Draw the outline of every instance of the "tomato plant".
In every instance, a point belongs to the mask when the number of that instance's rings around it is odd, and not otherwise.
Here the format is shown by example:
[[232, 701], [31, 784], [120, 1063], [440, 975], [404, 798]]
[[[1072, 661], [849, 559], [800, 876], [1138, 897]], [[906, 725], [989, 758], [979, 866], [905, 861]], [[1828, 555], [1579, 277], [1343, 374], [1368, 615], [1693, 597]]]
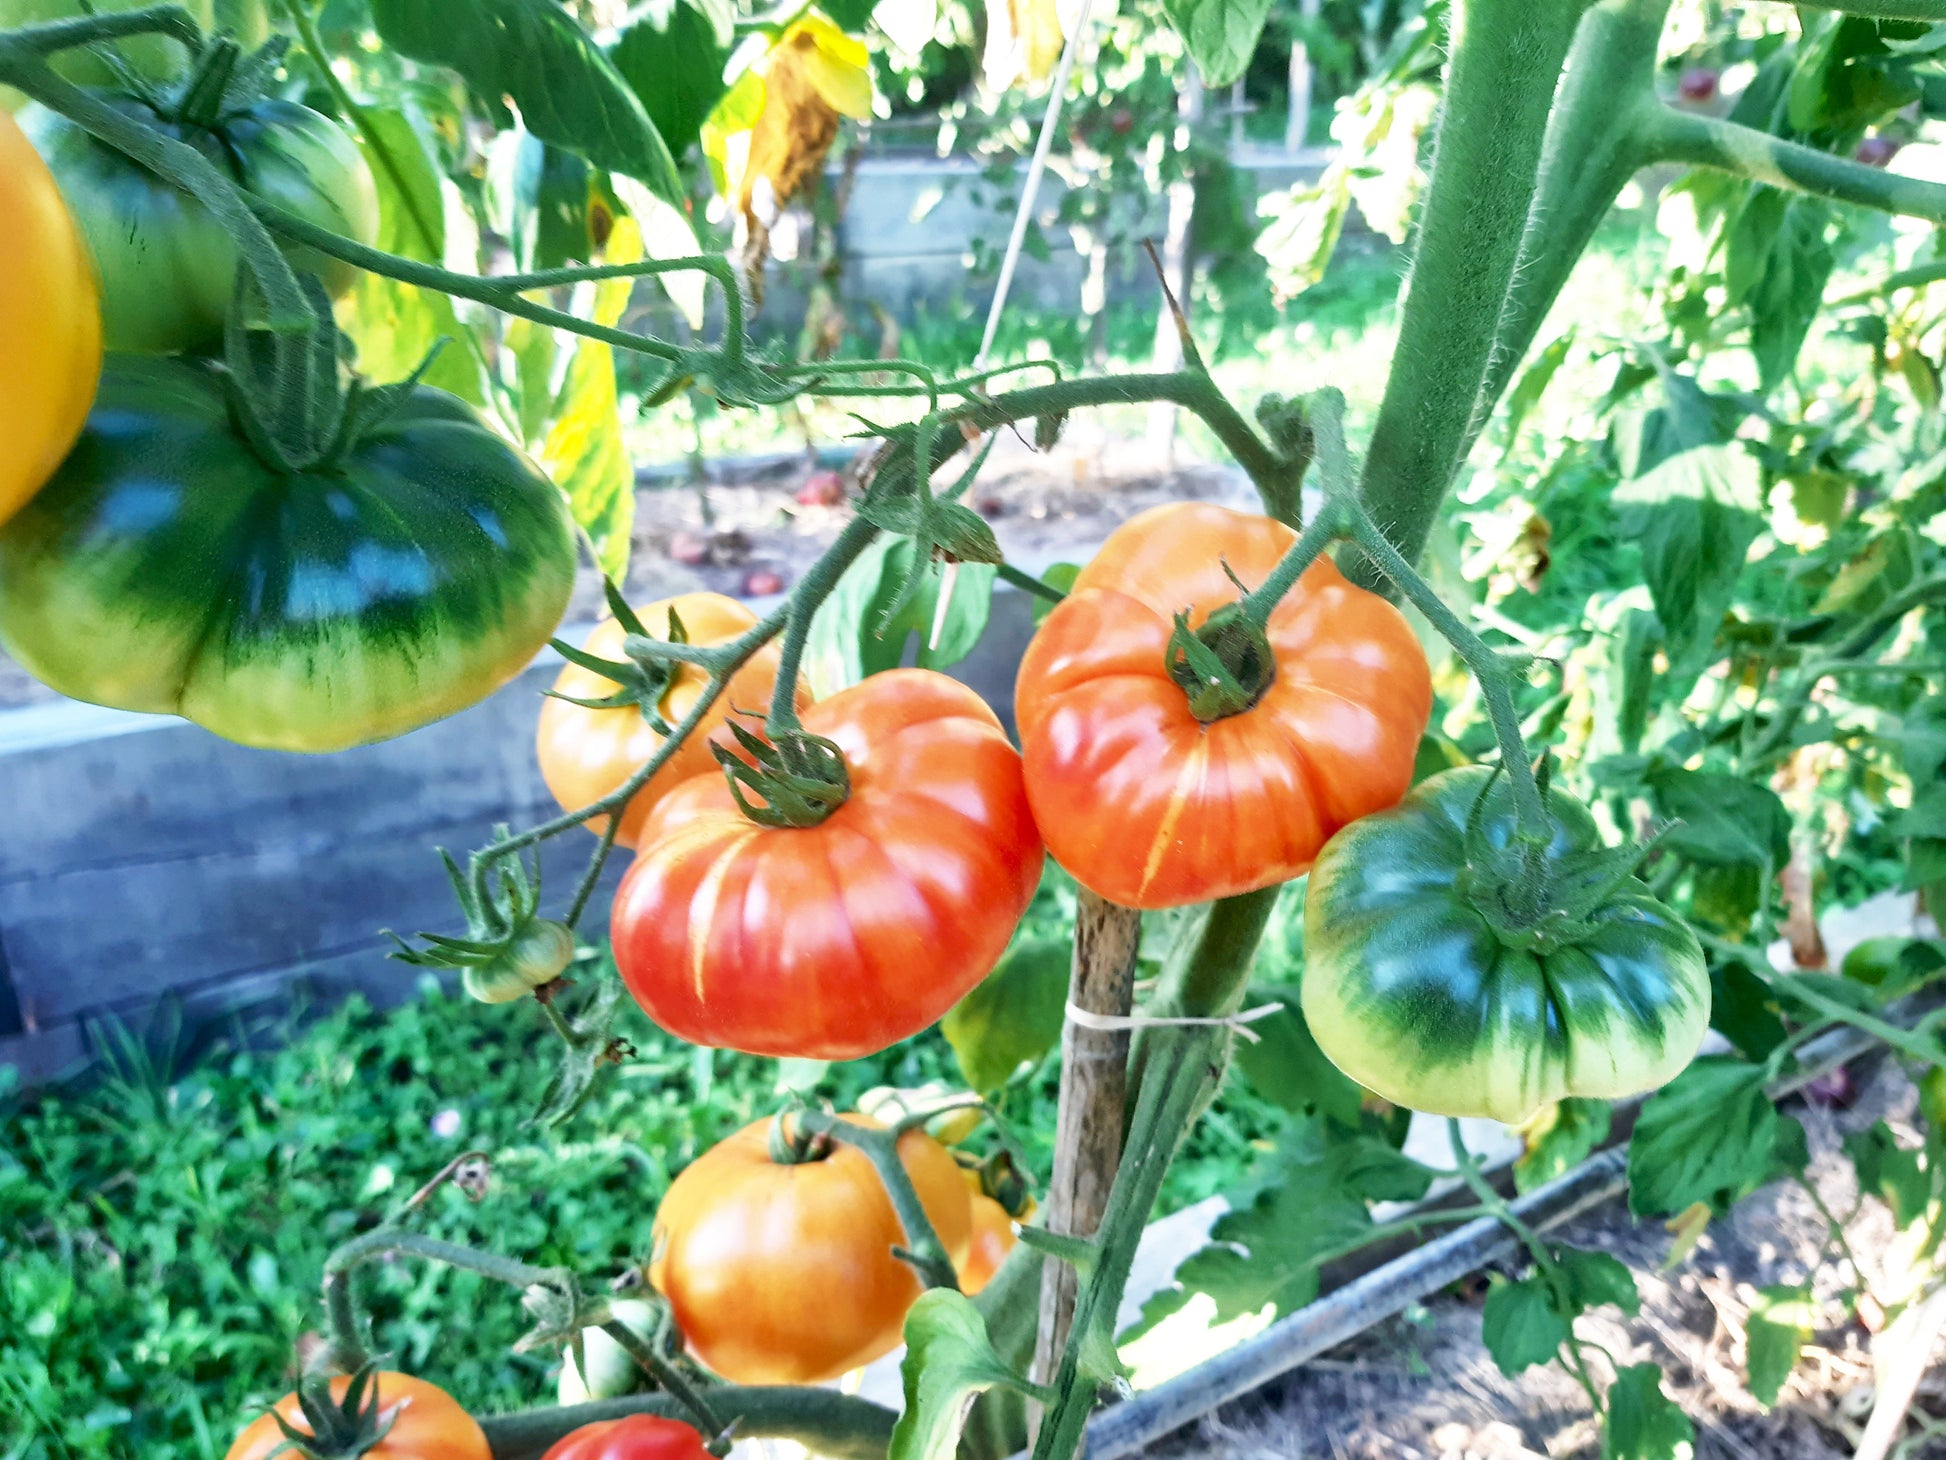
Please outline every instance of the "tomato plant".
[[55, 471], [80, 431], [94, 396], [102, 365], [101, 324], [98, 290], [82, 237], [53, 180], [12, 118], [0, 113], [0, 207], [12, 221], [0, 264], [0, 318], [6, 319], [10, 343], [0, 358], [0, 399], [7, 401], [10, 424], [0, 454], [0, 524], [4, 524]]
[[523, 668], [559, 621], [572, 583], [573, 551], [566, 506], [549, 481], [457, 399], [420, 386], [328, 460], [301, 470], [268, 460], [236, 427], [221, 376], [203, 364], [112, 356], [89, 424], [62, 468], [0, 534], [0, 642], [44, 682], [79, 700], [181, 715], [241, 743], [293, 750], [326, 751], [396, 735], [482, 698]]
[[[691, 1352], [714, 1372], [739, 1383], [821, 1383], [860, 1367], [897, 1346], [906, 1313], [922, 1290], [918, 1279], [892, 1252], [911, 1241], [870, 1160], [856, 1147], [791, 1133], [786, 1118], [755, 1122], [685, 1167], [657, 1210], [648, 1280], [668, 1302]], [[972, 1235], [969, 1194], [950, 1152], [920, 1131], [907, 1131], [896, 1141], [899, 1159], [949, 1260], [965, 1263]]]
[[[1030, 194], [1066, 121], [1064, 223], [1089, 257], [1083, 316], [1104, 320], [1111, 255], [1165, 194], [1164, 291], [1152, 370], [1075, 373], [1084, 328], [1063, 360], [998, 353], [1000, 304], [961, 361], [848, 354], [831, 242], [848, 180], [814, 203], [803, 356], [749, 327], [783, 209], [856, 161], [845, 120], [880, 112], [879, 77], [930, 96], [964, 16], [898, 39], [896, 6], [757, 18], [687, 2], [630, 13], [599, 37], [553, 3], [350, 1], [278, 8], [291, 33], [250, 54], [171, 6], [0, 32], [0, 62], [101, 266], [110, 343], [150, 351], [224, 349], [221, 362], [110, 357], [94, 408], [85, 260], [38, 164], [5, 174], [34, 224], [0, 297], [27, 348], [0, 373], [23, 434], [0, 532], [0, 635], [29, 671], [70, 695], [189, 717], [246, 743], [325, 750], [402, 732], [504, 685], [560, 621], [584, 532], [614, 613], [560, 675], [536, 744], [560, 813], [447, 860], [465, 927], [396, 950], [544, 1033], [534, 1124], [566, 1125], [604, 1080], [662, 1080], [613, 1017], [628, 994], [715, 1079], [715, 1047], [781, 1057], [760, 1079], [789, 1106], [690, 1160], [683, 1141], [630, 1152], [649, 1188], [675, 1175], [607, 1298], [567, 1262], [604, 1245], [547, 1240], [549, 1266], [459, 1244], [436, 1206], [524, 1167], [469, 1150], [378, 1217], [388, 1165], [324, 1263], [322, 1373], [288, 1402], [323, 1460], [414, 1444], [420, 1422], [451, 1423], [442, 1454], [600, 1452], [650, 1430], [690, 1453], [747, 1432], [842, 1455], [995, 1460], [1025, 1445], [1024, 1400], [1039, 1407], [1036, 1460], [1071, 1460], [1120, 1364], [1119, 1310], [1144, 1224], [1245, 1037], [1244, 1077], [1290, 1120], [1144, 1321], [1170, 1322], [1200, 1294], [1222, 1322], [1299, 1306], [1364, 1246], [1458, 1216], [1442, 1206], [1377, 1221], [1375, 1204], [1419, 1201], [1433, 1173], [1403, 1151], [1416, 1116], [1445, 1115], [1457, 1176], [1523, 1254], [1481, 1305], [1482, 1340], [1505, 1373], [1557, 1361], [1581, 1389], [1605, 1456], [1674, 1460], [1695, 1437], [1652, 1362], [1620, 1366], [1575, 1329], [1585, 1311], [1640, 1303], [1625, 1266], [1547, 1238], [1529, 1214], [1580, 1189], [1567, 1170], [1625, 1127], [1630, 1205], [1694, 1242], [1711, 1216], [1770, 1180], [1808, 1182], [1804, 1134], [1776, 1104], [1839, 1030], [1893, 1052], [1918, 1087], [1923, 1146], [1881, 1122], [1847, 1145], [1858, 1188], [1914, 1233], [1915, 1279], [1888, 1302], [1856, 1261], [1841, 1300], [1923, 1354], [1946, 1319], [1939, 1277], [1939, 1026], [1906, 1006], [1946, 965], [1920, 927], [1829, 958], [1820, 910], [1946, 888], [1941, 324], [1946, 185], [1925, 175], [1945, 112], [1939, 0], [1836, 0], [1766, 20], [1645, 0], [1334, 5], [1292, 33], [1353, 25], [1332, 161], [1271, 208], [1274, 274], [1293, 289], [1318, 282], [1354, 203], [1379, 233], [1415, 240], [1387, 374], [1239, 406], [1199, 351], [1205, 304], [1263, 293], [1248, 204], [1188, 82], [1260, 84], [1261, 3], [1130, 4], [1089, 34], [1044, 0], [987, 17], [988, 84], [1027, 88], [994, 111], [989, 157], [1036, 139], [1003, 279], [1034, 231]], [[823, 551], [787, 568], [709, 517], [670, 536], [671, 558], [765, 600], [755, 612], [703, 593], [628, 608], [640, 420], [775, 409], [854, 421], [870, 444], [784, 514]], [[1179, 501], [1119, 526], [1084, 568], [1026, 572], [1004, 495], [975, 488], [1003, 433], [1052, 450], [1073, 412], [1134, 405], [1234, 461], [1263, 512]], [[411, 1258], [454, 1265], [519, 1291], [528, 1352], [578, 1354], [561, 1395], [614, 1391], [594, 1436], [575, 1406], [469, 1419], [389, 1373], [371, 1394], [362, 1270]], [[1628, 310], [1554, 308], [1617, 199], [1687, 169], [1653, 213], [1670, 257]], [[887, 1050], [958, 1007], [950, 1044], [978, 1094], [864, 1101], [824, 1064]], [[1017, 754], [993, 709], [940, 673], [981, 641], [998, 581], [1033, 596], [1041, 622], [1016, 680]], [[1751, 1395], [1775, 1401], [1828, 1291], [1810, 1279], [1758, 1294], [1747, 1329]], [[149, 41], [196, 59], [186, 85], [82, 92], [58, 67]], [[1467, 1150], [1460, 1114], [1525, 1120], [1516, 1205]], [[1009, 1128], [1059, 1048], [1059, 1098], [1038, 1219], [1022, 1171], [1048, 1149]], [[904, 1341], [906, 1411], [816, 1388]], [[576, 937], [617, 844], [636, 854], [613, 901], [608, 964]], [[541, 844], [585, 826], [599, 835], [572, 887], [540, 892]], [[1046, 884], [1073, 947], [1021, 926], [1047, 849], [1080, 885]], [[1886, 1380], [1863, 1449], [1889, 1454], [1905, 1414]], [[656, 277], [684, 328], [633, 294]], [[918, 1084], [900, 1051], [869, 1078]], [[1933, 227], [1862, 227], [1863, 208]]]
[[804, 711], [802, 725], [832, 780], [787, 809], [775, 778], [764, 782], [774, 800], [756, 807], [736, 783], [715, 772], [695, 777], [665, 795], [641, 831], [637, 856], [616, 896], [611, 928], [617, 969], [632, 994], [658, 1024], [697, 1042], [759, 1053], [830, 1059], [872, 1053], [933, 1023], [997, 963], [1038, 884], [1043, 854], [1021, 781], [1020, 761], [992, 712], [972, 691], [934, 671], [883, 672]]
[[1318, 560], [1269, 614], [1259, 636], [1238, 628], [1243, 692], [1221, 704], [1198, 702], [1201, 674], [1177, 650], [1179, 614], [1190, 631], [1203, 629], [1266, 578], [1297, 538], [1284, 524], [1210, 505], [1184, 504], [1153, 509], [1113, 532], [1036, 635], [1021, 666], [1016, 693], [1029, 798], [1054, 858], [1083, 885], [1126, 907], [1164, 908], [1242, 893], [1300, 876], [1336, 829], [1396, 802], [1406, 789], [1432, 698], [1425, 656], [1404, 617], [1384, 599], [1349, 584], [1328, 560]]
[[[581, 663], [564, 667], [541, 711], [536, 751], [544, 780], [563, 809], [579, 809], [611, 793], [642, 768], [702, 696], [710, 675], [697, 665], [675, 665], [655, 689], [653, 701], [598, 708], [592, 704], [618, 694], [624, 686]], [[774, 645], [760, 650], [738, 673], [689, 736], [629, 801], [615, 839], [617, 845], [633, 849], [656, 802], [680, 783], [714, 768], [710, 746], [734, 744], [727, 727], [732, 705], [767, 704], [775, 688], [778, 651]], [[692, 593], [646, 605], [637, 621], [650, 635], [669, 640], [679, 623], [684, 642], [701, 646], [721, 645], [757, 627], [757, 616], [736, 600], [715, 593]], [[598, 624], [581, 647], [587, 656], [616, 661], [629, 629], [613, 616]], [[593, 817], [585, 824], [597, 834], [605, 829], [606, 817]]]
[[[90, 244], [101, 280], [103, 331], [110, 350], [174, 353], [207, 351], [218, 344], [237, 283], [239, 252], [227, 229], [203, 206], [56, 112], [35, 105], [20, 113], [20, 124], [53, 173]], [[194, 146], [251, 194], [306, 221], [363, 244], [376, 240], [379, 219], [377, 185], [355, 142], [336, 122], [296, 103], [274, 98], [225, 97], [225, 75], [207, 72], [186, 85], [182, 100], [159, 111], [140, 97], [110, 94], [107, 102], [151, 130]], [[334, 296], [348, 291], [357, 272], [339, 260], [294, 248], [292, 264], [315, 273]], [[229, 53], [218, 51], [214, 63], [225, 64]]]

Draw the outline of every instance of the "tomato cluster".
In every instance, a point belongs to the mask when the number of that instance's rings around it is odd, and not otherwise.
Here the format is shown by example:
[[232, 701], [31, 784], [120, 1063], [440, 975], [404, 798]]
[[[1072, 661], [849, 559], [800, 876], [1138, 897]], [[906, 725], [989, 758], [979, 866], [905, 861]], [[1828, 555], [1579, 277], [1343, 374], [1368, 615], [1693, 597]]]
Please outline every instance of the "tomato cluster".
[[[384, 409], [356, 410], [359, 386], [332, 381], [343, 428], [301, 441], [278, 410], [309, 426], [319, 417], [313, 392], [270, 396], [203, 356], [223, 344], [226, 318], [239, 296], [237, 244], [208, 208], [58, 114], [29, 105], [16, 121], [0, 113], [0, 212], [9, 220], [0, 263], [0, 310], [11, 336], [0, 374], [7, 428], [0, 450], [0, 643], [32, 673], [66, 696], [129, 710], [179, 714], [242, 744], [322, 752], [398, 735], [482, 699], [530, 662], [564, 614], [574, 575], [574, 532], [564, 497], [534, 465], [461, 400], [423, 386], [403, 391]], [[155, 95], [97, 91], [106, 106], [200, 154], [247, 192], [343, 237], [370, 244], [378, 227], [377, 187], [357, 145], [338, 123], [294, 103], [256, 94], [233, 41], [213, 41], [186, 82]], [[292, 248], [289, 263], [339, 295], [355, 274], [338, 260]]]

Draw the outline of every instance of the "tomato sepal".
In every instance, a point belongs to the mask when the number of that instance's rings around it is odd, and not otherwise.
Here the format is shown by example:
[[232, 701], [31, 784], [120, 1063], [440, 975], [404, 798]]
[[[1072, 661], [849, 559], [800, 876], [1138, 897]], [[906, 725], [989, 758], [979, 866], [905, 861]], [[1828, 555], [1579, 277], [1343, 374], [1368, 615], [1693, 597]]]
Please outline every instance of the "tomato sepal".
[[273, 1454], [281, 1453], [306, 1460], [356, 1460], [381, 1444], [396, 1423], [400, 1406], [385, 1407], [381, 1404], [376, 1365], [368, 1361], [355, 1371], [342, 1398], [333, 1397], [327, 1376], [313, 1375], [300, 1379], [296, 1391], [298, 1405], [309, 1433], [272, 1411], [285, 1442]]

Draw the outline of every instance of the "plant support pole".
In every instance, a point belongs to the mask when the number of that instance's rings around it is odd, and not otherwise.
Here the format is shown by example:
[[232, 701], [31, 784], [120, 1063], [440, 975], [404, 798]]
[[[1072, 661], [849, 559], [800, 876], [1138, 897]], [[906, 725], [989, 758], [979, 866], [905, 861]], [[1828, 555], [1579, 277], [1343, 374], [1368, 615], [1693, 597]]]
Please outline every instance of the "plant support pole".
[[[1129, 1031], [1093, 1027], [1070, 1018], [1063, 1029], [1061, 1074], [1053, 1171], [1046, 1201], [1046, 1228], [1058, 1234], [1087, 1238], [1096, 1234], [1120, 1163], [1126, 1111]], [[1141, 913], [1106, 901], [1084, 888], [1078, 896], [1069, 1003], [1086, 1014], [1125, 1020], [1132, 1008], [1134, 978], [1141, 931]], [[1043, 1384], [1051, 1380], [1066, 1344], [1078, 1289], [1077, 1273], [1070, 1264], [1050, 1258], [1043, 1263], [1040, 1293], [1040, 1316], [1032, 1377]]]

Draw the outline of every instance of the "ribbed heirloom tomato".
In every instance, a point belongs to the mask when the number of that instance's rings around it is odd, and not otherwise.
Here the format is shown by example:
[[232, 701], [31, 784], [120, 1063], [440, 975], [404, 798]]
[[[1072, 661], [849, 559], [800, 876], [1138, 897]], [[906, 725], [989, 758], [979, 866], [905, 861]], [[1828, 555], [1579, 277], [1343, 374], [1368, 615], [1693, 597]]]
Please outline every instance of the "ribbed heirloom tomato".
[[[488, 1443], [478, 1424], [449, 1394], [433, 1385], [402, 1373], [377, 1372], [377, 1425], [389, 1427], [375, 1445], [363, 1451], [363, 1460], [492, 1460]], [[304, 1417], [296, 1394], [289, 1394], [242, 1431], [227, 1453], [226, 1460], [266, 1460], [274, 1454], [292, 1454], [278, 1418], [305, 1435], [315, 1433]], [[341, 1375], [330, 1382], [332, 1399], [343, 1402], [352, 1380]]]
[[[705, 1153], [678, 1175], [656, 1212], [649, 1279], [666, 1298], [693, 1355], [723, 1378], [746, 1384], [807, 1384], [828, 1381], [883, 1356], [900, 1342], [904, 1317], [922, 1289], [911, 1268], [891, 1253], [908, 1239], [869, 1157], [850, 1145], [816, 1141], [797, 1151], [787, 1130], [759, 1120]], [[971, 1220], [969, 1192], [954, 1158], [945, 1148], [915, 1129], [899, 1137], [898, 1154], [941, 1243], [956, 1267], [968, 1259]], [[869, 1118], [853, 1115], [846, 1120], [869, 1125]]]
[[[542, 703], [536, 747], [543, 780], [564, 810], [580, 809], [617, 789], [657, 751], [665, 737], [637, 707], [593, 709], [553, 697]], [[662, 796], [688, 778], [715, 769], [710, 743], [732, 744], [724, 723], [735, 709], [767, 705], [774, 688], [780, 650], [774, 643], [762, 649], [736, 673], [693, 734], [629, 802], [616, 837], [617, 845], [633, 848], [648, 817]], [[735, 639], [756, 625], [758, 617], [736, 599], [701, 591], [653, 603], [638, 611], [638, 619], [653, 637], [669, 638], [672, 614], [682, 624], [689, 643], [704, 648]], [[677, 665], [655, 708], [672, 729], [691, 711], [709, 682], [701, 666]], [[552, 686], [556, 694], [589, 701], [604, 699], [621, 688], [614, 681], [577, 664], [568, 664]], [[595, 657], [621, 661], [625, 629], [612, 617], [595, 626], [582, 648]], [[585, 823], [597, 835], [606, 830], [605, 816]], [[808, 702], [808, 692], [800, 688], [799, 707]]]
[[6, 522], [54, 472], [80, 432], [94, 398], [102, 364], [101, 318], [97, 284], [85, 243], [53, 179], [11, 117], [0, 110], [0, 251], [0, 444], [0, 525]]
[[1605, 855], [1588, 810], [1557, 792], [1546, 800], [1552, 836], [1542, 852], [1548, 893], [1524, 913], [1509, 907], [1504, 891], [1516, 825], [1508, 786], [1482, 767], [1464, 767], [1429, 777], [1395, 808], [1364, 819], [1340, 832], [1319, 855], [1308, 882], [1302, 1009], [1319, 1046], [1345, 1074], [1396, 1104], [1441, 1115], [1482, 1116], [1518, 1124], [1542, 1105], [1568, 1096], [1618, 1098], [1660, 1085], [1689, 1063], [1709, 1025], [1710, 987], [1702, 949], [1685, 923]]
[[[62, 116], [37, 105], [22, 110], [20, 123], [56, 177], [92, 248], [102, 279], [104, 333], [110, 350], [154, 352], [207, 351], [219, 344], [236, 284], [239, 256], [233, 238], [207, 208]], [[377, 186], [355, 142], [336, 122], [293, 102], [273, 98], [213, 106], [213, 114], [203, 119], [126, 95], [99, 93], [113, 107], [200, 150], [241, 187], [315, 225], [367, 245], [375, 242], [379, 220]], [[343, 294], [356, 279], [356, 270], [341, 262], [296, 246], [288, 251], [294, 265], [316, 274], [334, 296]]]
[[692, 1426], [670, 1419], [643, 1414], [586, 1425], [568, 1434], [546, 1451], [541, 1460], [712, 1460], [702, 1438]]
[[179, 714], [239, 743], [286, 750], [331, 751], [399, 734], [478, 701], [523, 669], [559, 622], [573, 584], [574, 547], [565, 499], [539, 470], [455, 396], [416, 387], [394, 412], [315, 467], [291, 471], [262, 459], [236, 426], [219, 371], [198, 362], [111, 355], [88, 426], [58, 472], [0, 532], [0, 640], [31, 674], [69, 697], [131, 710]]
[[630, 991], [655, 1023], [690, 1042], [767, 1055], [849, 1060], [881, 1049], [932, 1024], [994, 967], [1035, 892], [1044, 856], [1021, 782], [1020, 761], [991, 710], [968, 688], [936, 672], [907, 668], [878, 674], [804, 711], [802, 729], [840, 752], [847, 788], [802, 825], [763, 825], [747, 816], [721, 773], [695, 776], [670, 792], [654, 809], [638, 840], [638, 856], [618, 891], [610, 926], [615, 962]]
[[1407, 787], [1432, 698], [1426, 657], [1405, 618], [1385, 600], [1349, 584], [1327, 558], [1314, 563], [1270, 613], [1265, 628], [1269, 654], [1248, 664], [1258, 692], [1248, 705], [1205, 722], [1194, 711], [1171, 648], [1175, 614], [1185, 614], [1192, 631], [1243, 596], [1230, 574], [1255, 589], [1296, 539], [1290, 529], [1271, 519], [1198, 502], [1152, 508], [1114, 531], [1037, 633], [1018, 672], [1016, 703], [1028, 793], [1049, 851], [1083, 886], [1120, 905], [1152, 909], [1205, 901], [1280, 883], [1301, 874], [1337, 828], [1396, 802]]

